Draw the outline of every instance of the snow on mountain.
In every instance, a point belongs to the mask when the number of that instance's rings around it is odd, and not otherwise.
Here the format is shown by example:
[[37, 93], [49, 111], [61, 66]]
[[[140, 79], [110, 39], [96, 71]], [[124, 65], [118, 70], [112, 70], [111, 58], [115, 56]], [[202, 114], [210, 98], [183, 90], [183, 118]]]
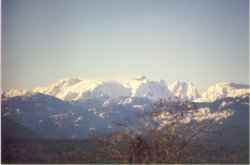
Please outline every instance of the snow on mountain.
[[158, 82], [156, 81], [149, 81], [146, 83], [141, 84], [137, 89], [135, 95], [137, 97], [145, 97], [155, 101], [159, 99], [167, 99], [172, 98], [172, 95], [168, 89], [168, 88], [165, 83], [166, 82], [162, 80]]
[[85, 96], [89, 95], [89, 92], [93, 90], [99, 85], [103, 83], [102, 81], [98, 80], [84, 80], [77, 78], [70, 78], [72, 79], [67, 79], [59, 80], [59, 81], [52, 84], [47, 87], [42, 87], [36, 88], [32, 91], [35, 92], [37, 92], [49, 95], [54, 96], [60, 99], [65, 100], [77, 100]]
[[221, 82], [209, 87], [202, 95], [201, 99], [198, 100], [209, 101], [215, 101], [215, 100], [227, 97], [235, 97], [244, 95], [249, 94], [250, 94], [250, 87], [249, 85], [245, 85], [229, 82]]
[[[211, 109], [207, 107], [203, 107], [196, 110], [189, 111], [185, 112], [185, 113], [184, 117], [180, 120], [179, 119], [179, 124], [187, 124], [193, 122], [191, 121], [200, 123], [206, 121], [212, 121], [216, 122], [221, 123], [228, 118], [234, 114], [234, 113], [235, 112], [230, 109], [223, 110], [219, 111], [211, 111]], [[176, 116], [172, 114], [167, 111], [164, 111], [154, 116], [154, 120], [160, 124], [159, 130], [160, 129], [167, 125], [170, 125], [176, 122]]]
[[152, 81], [148, 80], [145, 76], [141, 76], [141, 77], [136, 78], [129, 81], [123, 85], [131, 89], [131, 97], [144, 97], [150, 99], [154, 101], [160, 99], [167, 99], [171, 97], [172, 97], [172, 95], [168, 89], [168, 88], [164, 80], [156, 81]]
[[192, 82], [187, 82], [189, 83], [181, 81], [180, 81], [176, 81], [172, 83], [169, 87], [169, 89], [173, 94], [175, 96], [178, 98], [185, 100], [192, 100], [200, 97], [200, 94], [198, 90], [194, 85]]
[[109, 82], [105, 82], [96, 87], [92, 92], [92, 96], [99, 97], [106, 96], [112, 98], [123, 97], [127, 97], [131, 96], [131, 92], [130, 89], [117, 82], [113, 81], [107, 81]]
[[31, 91], [13, 89], [2, 93], [4, 97], [12, 97], [25, 95], [35, 93], [40, 93], [48, 95], [53, 96], [62, 100], [74, 101], [86, 98], [95, 97], [107, 97], [111, 99], [118, 98], [132, 98], [137, 97], [146, 98], [155, 101], [159, 99], [171, 99], [175, 97], [185, 100], [191, 100], [197, 102], [209, 102], [218, 99], [226, 97], [232, 97], [241, 96], [246, 94], [250, 94], [250, 89], [249, 85], [245, 85], [233, 83], [223, 82], [225, 83], [219, 83], [209, 87], [201, 96], [199, 92], [195, 86], [190, 82], [176, 81], [169, 86], [169, 89], [164, 80], [157, 81], [153, 81], [149, 80], [144, 76], [142, 76], [137, 78], [123, 82], [115, 81], [88, 80], [77, 78], [69, 78], [58, 81], [46, 87], [40, 87], [36, 88]]
[[130, 80], [124, 83], [123, 83], [125, 87], [132, 89], [131, 90], [131, 97], [134, 97], [136, 94], [137, 89], [143, 84], [147, 83], [148, 81], [146, 77], [144, 76], [140, 76], [140, 77]]
[[26, 95], [28, 92], [29, 91], [18, 89], [11, 89], [5, 92], [3, 92], [3, 96], [8, 97], [13, 97]]

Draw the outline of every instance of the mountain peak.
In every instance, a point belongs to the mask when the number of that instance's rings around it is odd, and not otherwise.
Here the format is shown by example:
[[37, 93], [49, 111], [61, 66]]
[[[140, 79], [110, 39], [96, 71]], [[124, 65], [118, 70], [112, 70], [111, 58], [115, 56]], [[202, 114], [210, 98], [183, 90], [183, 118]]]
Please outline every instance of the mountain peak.
[[244, 89], [250, 88], [250, 85], [248, 84], [243, 84], [231, 82], [218, 82], [220, 83], [216, 83], [215, 86], [220, 87], [230, 87], [235, 89], [239, 89], [246, 88]]
[[214, 100], [226, 97], [235, 97], [243, 95], [248, 94], [250, 93], [250, 90], [249, 85], [236, 83], [230, 82], [220, 82], [216, 84], [208, 87], [207, 91], [203, 93], [202, 97], [205, 98], [206, 98], [210, 101], [214, 101]]
[[139, 76], [135, 78], [134, 79], [138, 81], [142, 81], [147, 79], [147, 77], [143, 75], [141, 76]]
[[21, 89], [11, 89], [5, 92], [3, 92], [3, 95], [6, 97], [11, 97], [20, 96], [24, 95], [28, 93], [28, 91]]
[[198, 90], [194, 85], [192, 82], [188, 82], [177, 80], [178, 81], [174, 81], [169, 87], [170, 91], [177, 97], [183, 99], [192, 100], [200, 97], [200, 94]]

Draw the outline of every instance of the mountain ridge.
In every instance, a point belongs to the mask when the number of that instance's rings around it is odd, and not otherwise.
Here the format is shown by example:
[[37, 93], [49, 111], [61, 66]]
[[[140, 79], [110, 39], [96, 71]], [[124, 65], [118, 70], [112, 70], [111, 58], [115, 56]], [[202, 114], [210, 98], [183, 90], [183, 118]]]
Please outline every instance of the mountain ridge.
[[84, 79], [78, 78], [69, 78], [63, 79], [44, 87], [37, 87], [29, 91], [21, 89], [22, 90], [13, 89], [3, 92], [3, 97], [9, 97], [20, 96], [29, 94], [34, 93], [40, 93], [53, 96], [62, 100], [75, 101], [91, 97], [103, 97], [103, 96], [112, 98], [123, 97], [143, 97], [148, 98], [152, 100], [167, 99], [176, 99], [193, 101], [197, 102], [201, 102], [205, 101], [208, 102], [214, 101], [221, 98], [230, 97], [235, 97], [247, 94], [250, 94], [250, 88], [248, 84], [242, 84], [230, 82], [220, 82], [210, 86], [202, 94], [195, 86], [191, 81], [187, 82], [178, 80], [173, 82], [174, 83], [167, 84], [164, 80], [154, 81], [148, 79], [144, 76], [125, 81], [113, 80], [114, 81], [91, 80]]

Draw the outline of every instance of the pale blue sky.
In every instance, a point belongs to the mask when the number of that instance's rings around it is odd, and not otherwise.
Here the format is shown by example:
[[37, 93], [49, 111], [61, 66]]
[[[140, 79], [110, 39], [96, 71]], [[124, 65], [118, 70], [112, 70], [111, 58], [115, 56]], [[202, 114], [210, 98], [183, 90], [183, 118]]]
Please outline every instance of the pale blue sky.
[[2, 81], [3, 89], [16, 88], [32, 88], [36, 86], [46, 85], [56, 80], [68, 77], [80, 77], [88, 79], [105, 79], [132, 78], [138, 75], [145, 75], [151, 79], [165, 79], [168, 83], [177, 79], [182, 80], [193, 81], [198, 87], [202, 88], [220, 81], [231, 81], [243, 83], [248, 83], [249, 77], [249, 54], [248, 50], [249, 26], [248, 0], [118, 0], [3, 0], [2, 5]]

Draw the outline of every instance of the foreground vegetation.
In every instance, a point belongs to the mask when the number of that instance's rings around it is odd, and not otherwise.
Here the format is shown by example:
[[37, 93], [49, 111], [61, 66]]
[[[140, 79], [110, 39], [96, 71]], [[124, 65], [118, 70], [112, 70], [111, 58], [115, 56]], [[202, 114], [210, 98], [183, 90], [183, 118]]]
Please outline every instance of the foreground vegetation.
[[134, 137], [123, 134], [118, 134], [108, 137], [94, 137], [88, 140], [50, 140], [46, 139], [20, 140], [10, 139], [2, 141], [2, 163], [248, 163], [248, 146], [243, 146], [239, 148], [230, 149], [222, 145], [207, 141], [206, 143], [197, 141], [198, 142], [187, 142], [177, 136], [164, 136], [160, 131], [155, 131], [145, 136], [134, 136]]
[[[155, 110], [143, 117], [143, 124], [139, 125], [137, 129], [131, 129], [124, 123], [115, 123], [122, 127], [123, 131], [104, 136], [98, 135], [93, 132], [89, 138], [84, 140], [75, 140], [43, 139], [36, 135], [28, 137], [24, 136], [17, 138], [2, 136], [2, 163], [249, 163], [249, 131], [248, 122], [244, 123], [244, 127], [235, 125], [236, 121], [242, 120], [246, 117], [245, 121], [249, 121], [248, 116], [237, 113], [223, 125], [219, 125], [210, 121], [198, 123], [191, 123], [180, 126], [178, 123], [184, 119], [185, 115], [183, 115], [189, 108], [193, 109], [195, 105], [185, 104], [168, 104], [160, 103], [155, 105]], [[158, 129], [150, 125], [145, 124], [153, 118], [160, 115], [163, 112], [173, 112], [174, 116], [170, 125], [166, 125], [162, 128]], [[26, 131], [21, 127], [15, 127], [17, 130], [13, 130], [14, 122], [11, 127], [7, 127], [15, 133], [21, 134], [25, 132], [30, 135], [32, 132]], [[5, 132], [9, 133], [6, 129]], [[18, 130], [23, 130], [18, 132]]]

